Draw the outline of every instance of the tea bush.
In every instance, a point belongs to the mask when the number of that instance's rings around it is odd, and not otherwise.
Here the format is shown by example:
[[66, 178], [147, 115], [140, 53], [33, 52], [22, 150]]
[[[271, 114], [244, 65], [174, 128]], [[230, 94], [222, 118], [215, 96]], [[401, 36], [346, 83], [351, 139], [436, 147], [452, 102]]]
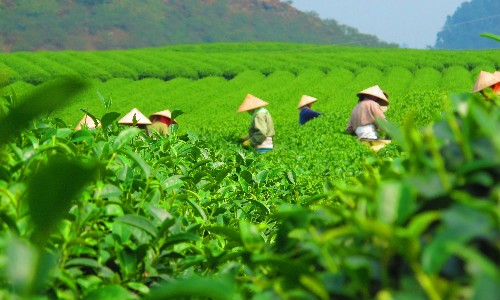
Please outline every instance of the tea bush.
[[[135, 58], [129, 66], [141, 77], [147, 67], [135, 68], [143, 53], [158, 53], [144, 58], [144, 63], [158, 65], [163, 57], [174, 56], [169, 73], [176, 78], [165, 82], [161, 78], [133, 79], [105, 77], [98, 67], [79, 59], [67, 64], [80, 74], [92, 69], [96, 71], [89, 81], [68, 78], [35, 86], [17, 81], [2, 90], [4, 113], [0, 115], [0, 291], [1, 298], [74, 299], [140, 298], [163, 299], [195, 298], [216, 299], [494, 299], [499, 293], [499, 192], [500, 148], [498, 99], [490, 102], [463, 93], [448, 97], [451, 88], [469, 91], [465, 58], [454, 67], [444, 67], [445, 52], [350, 49], [351, 54], [339, 48], [256, 44], [254, 49], [236, 45], [189, 46], [120, 52], [121, 65], [129, 54]], [[390, 94], [391, 108], [387, 113], [393, 143], [376, 153], [343, 132], [358, 91], [378, 82]], [[241, 148], [236, 139], [245, 132], [249, 116], [235, 113], [246, 93], [253, 93], [266, 101], [276, 124], [276, 150], [263, 156]], [[119, 126], [115, 120], [135, 106], [147, 114], [167, 108], [173, 110], [180, 125], [168, 137], [147, 136], [137, 128]], [[324, 115], [300, 127], [296, 105], [303, 93], [318, 97], [314, 107]], [[81, 106], [98, 118], [102, 127], [77, 131], [71, 128], [82, 115]], [[175, 73], [183, 56], [192, 58], [185, 63], [190, 76]], [[369, 65], [369, 57], [375, 53], [382, 55], [384, 63]], [[336, 56], [338, 60], [319, 69], [317, 61], [308, 65], [316, 56], [323, 63]], [[71, 57], [63, 53], [39, 53], [57, 60]], [[478, 63], [489, 61], [489, 52], [477, 52]], [[96, 92], [106, 99], [112, 98], [112, 107], [102, 105]], [[227, 70], [237, 75], [229, 79], [209, 73], [226, 74]], [[197, 66], [194, 53], [207, 61]], [[229, 57], [219, 66], [222, 51]], [[275, 66], [265, 59], [271, 56], [278, 61]], [[444, 82], [459, 75], [452, 86]], [[71, 98], [66, 108], [56, 109]], [[355, 62], [341, 60], [351, 57]]]

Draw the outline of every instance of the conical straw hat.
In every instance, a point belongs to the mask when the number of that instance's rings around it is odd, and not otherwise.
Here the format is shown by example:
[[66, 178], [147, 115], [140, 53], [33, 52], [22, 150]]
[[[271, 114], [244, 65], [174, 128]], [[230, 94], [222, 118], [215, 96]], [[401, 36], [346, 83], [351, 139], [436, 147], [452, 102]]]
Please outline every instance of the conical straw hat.
[[[161, 116], [165, 117], [169, 119], [172, 119], [171, 115], [171, 112], [168, 110], [165, 110], [161, 111], [154, 113], [149, 116], [150, 121], [152, 117], [155, 116]], [[171, 120], [174, 122], [172, 123], [177, 123], [177, 121], [175, 120]]]
[[268, 103], [250, 94], [248, 94], [241, 105], [238, 110], [238, 112], [242, 112], [251, 110], [268, 105]]
[[136, 116], [137, 124], [140, 125], [148, 125], [152, 124], [150, 120], [141, 113], [138, 109], [134, 108], [127, 114], [121, 119], [117, 122], [120, 124], [128, 125], [132, 125], [133, 123], [133, 119], [134, 115]]
[[497, 75], [489, 72], [483, 71], [482, 70], [478, 76], [478, 77], [472, 90], [472, 93], [478, 92], [486, 88], [494, 85], [499, 82], [500, 82], [500, 76]]
[[298, 105], [298, 109], [302, 108], [303, 107], [306, 105], [317, 101], [317, 98], [311, 97], [312, 96], [303, 95]]
[[96, 126], [92, 118], [86, 114], [84, 116], [78, 124], [75, 129], [76, 130], [81, 130], [83, 125], [85, 124], [89, 129], [94, 128], [96, 128]]
[[171, 112], [168, 110], [164, 110], [162, 111], [156, 112], [150, 115], [149, 118], [153, 117], [154, 116], [163, 116], [168, 118], [171, 119]]
[[496, 71], [494, 74], [500, 83], [500, 71]]
[[382, 89], [377, 85], [376, 85], [362, 91], [357, 94], [357, 96], [360, 96], [361, 94], [374, 96], [383, 101], [386, 102], [386, 105], [389, 105], [388, 94], [382, 91]]

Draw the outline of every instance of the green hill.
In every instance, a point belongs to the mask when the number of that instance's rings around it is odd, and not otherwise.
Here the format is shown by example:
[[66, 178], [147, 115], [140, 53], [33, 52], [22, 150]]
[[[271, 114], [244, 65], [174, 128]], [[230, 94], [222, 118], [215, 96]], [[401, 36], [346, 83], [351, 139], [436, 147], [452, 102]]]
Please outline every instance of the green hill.
[[500, 11], [500, 1], [496, 0], [473, 0], [462, 3], [460, 7], [455, 11], [453, 15], [448, 17], [442, 29], [437, 35], [437, 39], [434, 48], [441, 49], [496, 49], [500, 48], [500, 44], [492, 40], [479, 36], [483, 33], [487, 33], [500, 34], [500, 14], [497, 13]]
[[139, 1], [127, 0], [46, 0], [42, 1], [22, 0], [0, 0], [0, 46], [3, 52], [49, 50], [94, 50], [140, 48], [179, 44], [220, 42], [267, 41], [327, 44], [340, 44], [396, 47], [396, 45], [383, 42], [374, 36], [360, 33], [354, 28], [338, 24], [333, 20], [323, 20], [312, 14], [299, 11], [286, 3], [275, 0], [146, 0]]

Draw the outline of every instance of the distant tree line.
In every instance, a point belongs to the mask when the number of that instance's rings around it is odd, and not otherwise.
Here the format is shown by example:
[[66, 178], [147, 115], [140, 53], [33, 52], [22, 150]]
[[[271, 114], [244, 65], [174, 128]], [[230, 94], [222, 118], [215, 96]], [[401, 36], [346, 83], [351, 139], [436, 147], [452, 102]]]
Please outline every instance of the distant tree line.
[[471, 1], [462, 3], [452, 16], [448, 16], [445, 24], [443, 28], [437, 35], [437, 39], [435, 44], [435, 48], [440, 49], [475, 49], [500, 48], [500, 45], [495, 41], [480, 36], [481, 33], [487, 33], [500, 34], [500, 0], [473, 0]]

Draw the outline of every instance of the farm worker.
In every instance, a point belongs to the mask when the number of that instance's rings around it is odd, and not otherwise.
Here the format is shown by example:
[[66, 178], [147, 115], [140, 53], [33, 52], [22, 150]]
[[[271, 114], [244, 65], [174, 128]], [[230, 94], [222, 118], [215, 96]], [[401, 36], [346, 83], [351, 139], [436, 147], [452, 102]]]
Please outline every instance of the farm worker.
[[500, 95], [500, 72], [491, 73], [485, 71], [481, 71], [473, 87], [472, 92], [473, 93], [480, 92], [486, 99], [490, 99], [486, 91], [489, 88], [491, 88], [495, 94]]
[[500, 71], [496, 71], [494, 74], [496, 77], [498, 81], [494, 87], [493, 86], [493, 91], [498, 95], [500, 95]]
[[321, 113], [312, 110], [311, 107], [313, 103], [317, 101], [317, 99], [313, 97], [305, 95], [303, 95], [298, 105], [298, 109], [300, 109], [299, 118], [299, 123], [302, 125], [311, 120], [321, 115]]
[[84, 116], [78, 124], [75, 129], [75, 130], [79, 130], [83, 129], [83, 126], [85, 126], [89, 129], [97, 128], [96, 127], [96, 125], [93, 120], [89, 115], [85, 114]]
[[377, 128], [378, 130], [378, 120], [386, 120], [384, 113], [388, 108], [389, 103], [388, 96], [378, 85], [376, 85], [362, 91], [357, 94], [359, 101], [352, 111], [346, 130], [349, 134], [356, 135], [360, 139], [378, 139]]
[[138, 109], [134, 108], [122, 118], [117, 122], [120, 124], [132, 126], [134, 123], [134, 116], [135, 118], [137, 127], [146, 131], [146, 134], [148, 134], [148, 130], [146, 126], [152, 124], [150, 120], [141, 113]]
[[172, 124], [177, 124], [177, 120], [172, 120], [171, 116], [171, 112], [168, 110], [164, 110], [152, 114], [148, 117], [152, 123], [152, 124], [147, 126], [149, 134], [150, 133], [154, 131], [158, 132], [160, 135], [165, 136], [168, 134], [169, 130], [169, 126]]
[[247, 111], [251, 116], [251, 123], [248, 132], [248, 136], [243, 138], [243, 146], [246, 147], [252, 146], [258, 153], [264, 153], [273, 150], [273, 136], [275, 135], [274, 124], [271, 116], [268, 110], [264, 106], [268, 105], [268, 103], [250, 94], [248, 94], [239, 108], [237, 112], [243, 112]]

